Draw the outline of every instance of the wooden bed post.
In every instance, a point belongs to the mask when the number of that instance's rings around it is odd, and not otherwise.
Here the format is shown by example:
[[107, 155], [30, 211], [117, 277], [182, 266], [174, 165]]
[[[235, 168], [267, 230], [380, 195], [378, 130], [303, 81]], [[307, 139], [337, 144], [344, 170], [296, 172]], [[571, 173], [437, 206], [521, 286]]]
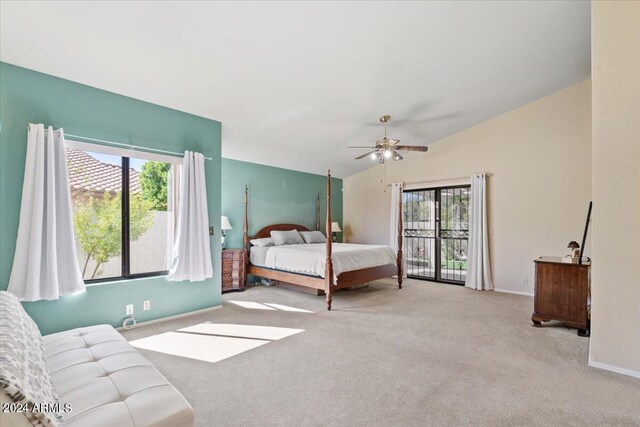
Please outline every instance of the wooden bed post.
[[328, 170], [327, 179], [327, 189], [326, 193], [327, 201], [326, 230], [326, 251], [325, 274], [325, 289], [327, 306], [327, 310], [331, 310], [332, 296], [333, 269], [332, 264], [332, 251], [331, 228], [332, 223], [331, 214], [331, 177], [330, 170]]
[[321, 230], [320, 215], [320, 193], [317, 194], [316, 205], [316, 230]]
[[402, 290], [403, 274], [403, 209], [403, 183], [400, 183], [399, 195], [398, 212], [398, 225], [397, 236], [398, 242], [397, 263], [398, 288]]
[[249, 245], [248, 226], [248, 185], [245, 185], [244, 204], [244, 213], [243, 236], [243, 243], [245, 252], [249, 251], [248, 250]]

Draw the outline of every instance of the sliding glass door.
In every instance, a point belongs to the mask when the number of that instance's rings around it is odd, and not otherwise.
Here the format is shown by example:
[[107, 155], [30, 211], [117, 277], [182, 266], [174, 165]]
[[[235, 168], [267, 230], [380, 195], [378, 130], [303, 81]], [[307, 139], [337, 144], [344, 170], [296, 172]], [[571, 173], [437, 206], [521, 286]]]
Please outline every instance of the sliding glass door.
[[464, 284], [466, 277], [469, 216], [470, 185], [460, 186], [434, 188], [405, 191], [403, 195], [404, 206], [403, 214], [405, 241], [405, 256], [407, 277], [457, 284]]

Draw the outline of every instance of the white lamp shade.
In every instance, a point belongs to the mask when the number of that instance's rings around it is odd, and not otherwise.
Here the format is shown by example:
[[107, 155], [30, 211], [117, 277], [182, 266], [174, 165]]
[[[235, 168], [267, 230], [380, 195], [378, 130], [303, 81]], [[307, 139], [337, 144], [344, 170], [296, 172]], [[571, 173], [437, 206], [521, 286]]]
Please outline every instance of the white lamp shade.
[[341, 230], [339, 225], [338, 222], [332, 222], [331, 227], [331, 232], [340, 232], [343, 230]]
[[221, 229], [224, 230], [231, 230], [232, 228], [232, 227], [227, 216], [221, 216]]

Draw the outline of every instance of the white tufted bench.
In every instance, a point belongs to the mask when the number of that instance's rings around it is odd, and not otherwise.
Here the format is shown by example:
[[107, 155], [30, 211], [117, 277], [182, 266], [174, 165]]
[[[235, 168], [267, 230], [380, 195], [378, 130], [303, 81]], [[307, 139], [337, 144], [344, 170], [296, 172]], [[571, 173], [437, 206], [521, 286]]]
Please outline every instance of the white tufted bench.
[[140, 427], [145, 426], [172, 427], [193, 426], [194, 420], [193, 410], [184, 398], [162, 375], [110, 325], [99, 325], [43, 336], [45, 356], [52, 380], [61, 402], [72, 404], [73, 411], [65, 415], [65, 426], [73, 427], [84, 426], [98, 427], [103, 426]]
[[0, 424], [4, 427], [20, 427], [43, 424], [76, 427], [193, 427], [194, 415], [192, 408], [179, 392], [139, 353], [110, 325], [101, 325], [70, 330], [42, 337], [36, 325], [24, 310], [17, 298], [8, 292], [0, 291], [0, 386], [0, 403], [15, 405], [23, 403], [54, 402], [56, 398], [60, 405], [70, 404], [71, 411], [61, 413], [62, 420], [54, 419], [40, 420], [42, 413], [35, 415], [28, 411], [0, 412]]

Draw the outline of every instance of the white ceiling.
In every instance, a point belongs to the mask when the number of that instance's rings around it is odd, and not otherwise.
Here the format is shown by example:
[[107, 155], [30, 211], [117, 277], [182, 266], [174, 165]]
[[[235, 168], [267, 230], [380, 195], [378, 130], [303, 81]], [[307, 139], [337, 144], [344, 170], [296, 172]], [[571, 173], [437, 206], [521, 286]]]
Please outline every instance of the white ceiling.
[[223, 122], [223, 156], [320, 174], [331, 168], [335, 176], [345, 177], [372, 166], [371, 159], [352, 160], [364, 151], [345, 149], [349, 145], [368, 145], [382, 136], [378, 116], [393, 115], [389, 135], [407, 144], [424, 145], [590, 77], [590, 3], [585, 1], [443, 2], [155, 2], [3, 2], [0, 7], [0, 60]]

